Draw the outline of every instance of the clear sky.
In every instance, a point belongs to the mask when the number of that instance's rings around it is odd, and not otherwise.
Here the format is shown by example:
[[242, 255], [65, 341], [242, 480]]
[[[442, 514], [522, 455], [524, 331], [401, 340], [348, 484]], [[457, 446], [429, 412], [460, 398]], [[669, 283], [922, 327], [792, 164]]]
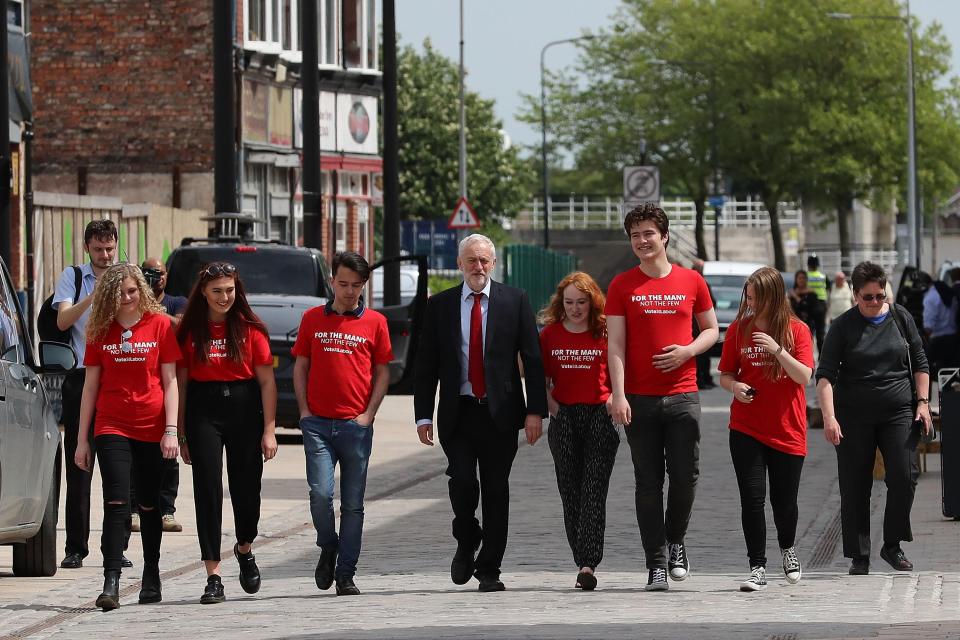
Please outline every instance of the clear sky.
[[[539, 58], [541, 49], [547, 42], [577, 36], [610, 24], [610, 17], [620, 4], [620, 0], [464, 0], [466, 82], [468, 89], [496, 102], [496, 110], [513, 142], [525, 144], [539, 144], [539, 129], [517, 121], [515, 116], [521, 105], [520, 93], [539, 95]], [[397, 28], [401, 44], [419, 44], [428, 36], [437, 50], [455, 61], [459, 59], [459, 0], [396, 0]], [[911, 10], [925, 26], [934, 20], [940, 22], [953, 47], [953, 75], [960, 71], [960, 0], [911, 0]], [[547, 69], [558, 69], [573, 63], [578, 49], [574, 45], [564, 44], [551, 47], [546, 54]], [[836, 11], [844, 11], [845, 0], [835, 0]]]

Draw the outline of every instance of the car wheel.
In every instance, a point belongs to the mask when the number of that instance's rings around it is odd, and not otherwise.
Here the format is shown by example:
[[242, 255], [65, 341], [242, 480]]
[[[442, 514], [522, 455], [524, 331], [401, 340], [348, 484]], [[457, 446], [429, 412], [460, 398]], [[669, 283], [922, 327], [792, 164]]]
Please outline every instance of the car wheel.
[[49, 493], [41, 526], [37, 534], [25, 542], [13, 545], [13, 575], [24, 577], [53, 576], [57, 573], [57, 533], [60, 474], [60, 452], [58, 451]]

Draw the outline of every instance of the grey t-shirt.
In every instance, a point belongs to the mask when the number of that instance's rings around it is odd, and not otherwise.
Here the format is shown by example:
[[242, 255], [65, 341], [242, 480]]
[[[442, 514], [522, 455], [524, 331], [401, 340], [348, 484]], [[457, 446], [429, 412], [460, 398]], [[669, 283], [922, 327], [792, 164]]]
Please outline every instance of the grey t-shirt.
[[928, 372], [929, 368], [920, 337], [913, 319], [905, 309], [896, 305], [882, 322], [874, 324], [863, 317], [856, 306], [834, 319], [824, 341], [816, 374], [817, 380], [825, 378], [835, 387], [835, 405], [838, 410], [854, 410], [869, 416], [900, 410], [911, 403], [911, 387], [909, 378], [906, 345], [891, 313], [897, 312], [905, 329], [915, 372]]

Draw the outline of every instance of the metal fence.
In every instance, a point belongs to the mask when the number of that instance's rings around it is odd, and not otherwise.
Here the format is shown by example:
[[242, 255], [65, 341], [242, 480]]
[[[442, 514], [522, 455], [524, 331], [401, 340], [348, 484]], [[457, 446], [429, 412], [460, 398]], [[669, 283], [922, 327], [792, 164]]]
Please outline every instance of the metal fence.
[[840, 269], [849, 275], [857, 264], [864, 261], [869, 261], [879, 265], [886, 271], [888, 277], [896, 271], [899, 265], [906, 264], [905, 256], [901, 255], [897, 250], [872, 247], [855, 247], [850, 249], [847, 256], [842, 256], [839, 248], [834, 246], [825, 247], [816, 245], [809, 245], [800, 252], [800, 266], [805, 269], [809, 255], [816, 255], [820, 261], [821, 271], [831, 277]]
[[[626, 205], [622, 199], [608, 198], [602, 199], [576, 198], [572, 197], [565, 200], [548, 198], [550, 228], [555, 229], [609, 229], [621, 227]], [[769, 216], [762, 201], [749, 198], [745, 200], [728, 200], [721, 209], [720, 227], [769, 228]], [[672, 227], [695, 227], [696, 211], [693, 200], [676, 199], [660, 201], [660, 205], [668, 215]], [[542, 228], [544, 208], [542, 199], [534, 199], [527, 208], [520, 212], [514, 222], [515, 228], [523, 230]], [[779, 219], [782, 227], [802, 227], [802, 208], [795, 202], [780, 202], [779, 207]], [[715, 226], [714, 209], [705, 203], [704, 227], [711, 229]]]
[[532, 245], [511, 245], [504, 248], [503, 263], [504, 282], [509, 285], [521, 288], [527, 291], [531, 304], [535, 312], [545, 307], [556, 288], [558, 282], [564, 277], [577, 269], [577, 259], [574, 255], [556, 252]]

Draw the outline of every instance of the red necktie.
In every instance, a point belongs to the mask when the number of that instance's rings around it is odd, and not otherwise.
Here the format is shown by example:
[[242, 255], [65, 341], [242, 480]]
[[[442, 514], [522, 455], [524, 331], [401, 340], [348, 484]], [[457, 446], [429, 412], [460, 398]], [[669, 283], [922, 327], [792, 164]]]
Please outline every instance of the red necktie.
[[486, 389], [483, 356], [483, 341], [481, 300], [484, 294], [480, 293], [472, 293], [474, 301], [471, 313], [468, 371], [468, 379], [471, 384], [474, 396], [478, 398], [486, 397]]

